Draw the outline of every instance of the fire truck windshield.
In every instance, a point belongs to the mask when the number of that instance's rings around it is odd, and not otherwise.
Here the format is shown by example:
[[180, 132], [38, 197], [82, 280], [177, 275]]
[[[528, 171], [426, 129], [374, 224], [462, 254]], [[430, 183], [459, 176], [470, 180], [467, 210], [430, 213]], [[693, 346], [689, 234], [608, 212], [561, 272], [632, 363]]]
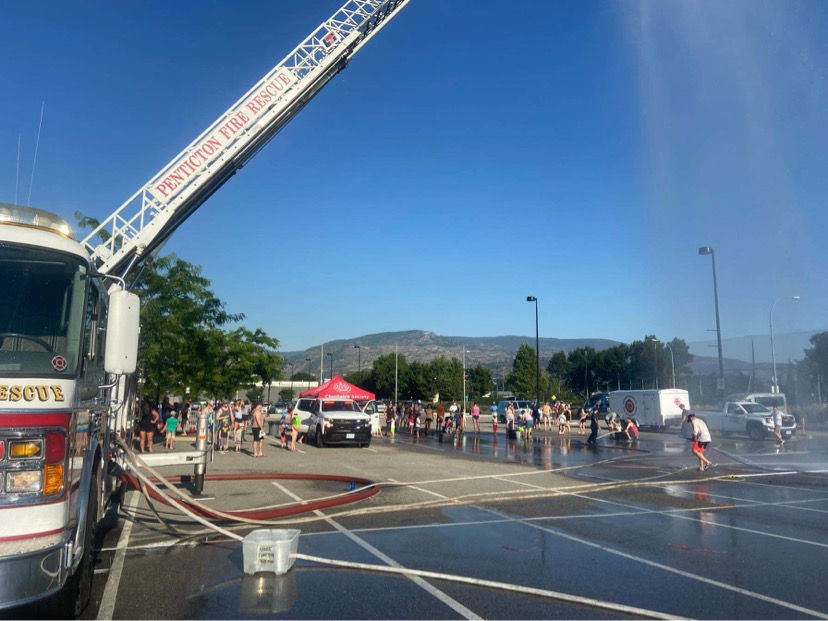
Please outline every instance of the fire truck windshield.
[[40, 248], [2, 244], [0, 248], [0, 289], [3, 293], [0, 309], [0, 376], [55, 377], [74, 377], [85, 330], [85, 293], [87, 278], [87, 267], [79, 258], [69, 255]]

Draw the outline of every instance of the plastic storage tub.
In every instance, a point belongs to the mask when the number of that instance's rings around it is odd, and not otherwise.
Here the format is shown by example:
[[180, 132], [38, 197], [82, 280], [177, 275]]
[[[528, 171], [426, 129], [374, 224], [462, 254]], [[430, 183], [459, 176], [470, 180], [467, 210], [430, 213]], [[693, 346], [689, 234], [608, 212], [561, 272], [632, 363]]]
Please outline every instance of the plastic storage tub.
[[301, 531], [297, 529], [259, 529], [251, 532], [242, 540], [243, 554], [243, 568], [245, 574], [254, 574], [258, 572], [269, 572], [277, 574], [285, 574], [292, 566], [295, 559], [291, 556], [298, 551], [298, 539]]

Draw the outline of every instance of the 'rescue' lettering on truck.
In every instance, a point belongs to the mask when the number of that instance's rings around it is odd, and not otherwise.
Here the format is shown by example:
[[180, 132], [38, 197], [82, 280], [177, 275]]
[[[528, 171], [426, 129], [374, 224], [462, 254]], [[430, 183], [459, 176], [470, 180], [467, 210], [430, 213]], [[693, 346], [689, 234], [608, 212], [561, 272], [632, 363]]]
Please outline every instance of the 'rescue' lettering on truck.
[[[726, 435], [732, 433], [748, 435], [752, 440], [760, 440], [773, 437], [773, 412], [759, 403], [727, 401], [720, 410], [712, 411], [694, 411], [697, 416], [706, 422], [710, 430], [714, 432], [718, 431]], [[795, 434], [796, 430], [795, 418], [791, 415], [783, 414], [782, 419], [782, 438], [789, 438]]]

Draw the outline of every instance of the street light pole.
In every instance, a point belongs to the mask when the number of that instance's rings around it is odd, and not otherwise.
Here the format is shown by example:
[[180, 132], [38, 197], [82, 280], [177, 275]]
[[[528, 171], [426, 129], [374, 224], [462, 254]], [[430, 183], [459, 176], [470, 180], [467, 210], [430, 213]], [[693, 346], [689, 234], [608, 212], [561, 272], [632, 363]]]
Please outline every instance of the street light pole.
[[[675, 375], [674, 354], [672, 348], [669, 343], [661, 343], [666, 346], [670, 352], [671, 358], [672, 383], [672, 388], [674, 389], [676, 388], [675, 381]], [[654, 342], [660, 342], [656, 338]]]
[[329, 352], [326, 354], [330, 359], [330, 379], [334, 378], [333, 377], [333, 356], [331, 352]]
[[719, 313], [715, 256], [714, 249], [709, 246], [705, 246], [698, 249], [699, 255], [710, 255], [712, 260], [712, 265], [714, 292], [714, 299], [716, 323], [718, 354], [719, 378], [717, 384], [717, 390], [719, 396], [723, 398], [725, 388], [724, 383], [723, 358], [722, 351], [722, 344]]
[[540, 408], [540, 377], [539, 354], [539, 334], [538, 311], [538, 301], [536, 296], [527, 296], [526, 301], [535, 303], [536, 329], [536, 408]]
[[[773, 377], [773, 381], [771, 389], [771, 392], [775, 393], [779, 392], [776, 363], [774, 338], [773, 323], [773, 310], [778, 302], [785, 298], [781, 297], [776, 299], [771, 308], [769, 315], [770, 331], [770, 335], [772, 351]], [[792, 300], [799, 300], [800, 296], [796, 295], [791, 297]]]
[[294, 370], [293, 372], [294, 367], [294, 363], [289, 363], [288, 367], [289, 366], [291, 370], [290, 385], [290, 401], [293, 401], [293, 384]]
[[361, 382], [361, 345], [356, 344], [352, 347], [358, 349], [358, 382]]

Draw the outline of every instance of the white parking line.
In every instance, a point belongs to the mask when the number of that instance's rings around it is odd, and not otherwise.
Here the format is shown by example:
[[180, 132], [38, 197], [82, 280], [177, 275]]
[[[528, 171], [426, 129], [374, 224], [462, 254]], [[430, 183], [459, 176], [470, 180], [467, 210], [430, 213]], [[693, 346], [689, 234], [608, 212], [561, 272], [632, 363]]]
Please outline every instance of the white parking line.
[[[464, 618], [477, 620], [481, 619], [481, 617], [429, 583], [422, 578], [408, 575], [407, 577]], [[332, 519], [326, 517], [325, 520], [341, 533], [390, 566], [404, 569], [403, 566]], [[301, 503], [301, 499], [286, 488], [282, 488], [285, 493]], [[315, 511], [316, 515], [325, 516], [321, 511]]]
[[[444, 495], [419, 487], [413, 485], [409, 485], [406, 487], [425, 493], [430, 494], [442, 499], [447, 499], [448, 497]], [[401, 483], [397, 480], [393, 479], [389, 479], [390, 482], [395, 483]]]
[[546, 490], [550, 488], [548, 488], [513, 479], [505, 479], [501, 477], [493, 477], [493, 479], [505, 482], [522, 485], [528, 487]]
[[114, 609], [126, 552], [126, 547], [134, 522], [135, 509], [141, 497], [140, 492], [133, 490], [131, 494], [127, 513], [133, 518], [127, 520], [119, 537], [117, 548], [112, 562], [110, 571], [98, 611], [97, 619], [108, 621], [113, 618]]
[[486, 510], [507, 520], [518, 523], [591, 547], [599, 549], [605, 552], [672, 573], [697, 581], [750, 597], [822, 619], [828, 619], [828, 615], [822, 612], [804, 607], [755, 592], [712, 579], [701, 576], [615, 549], [603, 544], [597, 543], [522, 519], [510, 516], [494, 509], [488, 508]]

